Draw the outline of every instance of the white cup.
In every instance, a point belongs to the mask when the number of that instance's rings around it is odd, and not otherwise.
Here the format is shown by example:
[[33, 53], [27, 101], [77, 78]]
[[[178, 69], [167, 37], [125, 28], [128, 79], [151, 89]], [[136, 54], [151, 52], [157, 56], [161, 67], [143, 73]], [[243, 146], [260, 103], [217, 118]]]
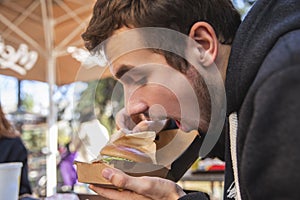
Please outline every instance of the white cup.
[[9, 163], [0, 163], [0, 199], [3, 200], [17, 200], [19, 195], [21, 169], [23, 165], [21, 162], [11, 162]]

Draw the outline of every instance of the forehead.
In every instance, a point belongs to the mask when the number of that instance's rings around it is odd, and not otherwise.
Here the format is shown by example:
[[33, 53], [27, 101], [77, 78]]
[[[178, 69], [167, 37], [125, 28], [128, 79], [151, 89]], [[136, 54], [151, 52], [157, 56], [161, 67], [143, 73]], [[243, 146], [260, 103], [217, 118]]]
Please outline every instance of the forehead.
[[[131, 28], [123, 27], [113, 32], [112, 36], [105, 41], [103, 45], [105, 54], [109, 64], [115, 68], [121, 65], [132, 65], [134, 66], [144, 64], [155, 61], [153, 54], [156, 54], [164, 58], [163, 54], [154, 53], [151, 49], [157, 49], [163, 51], [170, 52], [178, 56], [187, 60], [192, 61], [191, 64], [195, 63], [197, 66], [198, 62], [198, 57], [186, 50], [192, 50], [198, 48], [198, 44], [193, 40], [187, 36], [183, 34], [169, 29], [161, 28], [150, 27], [138, 28]], [[160, 63], [165, 61], [157, 59], [155, 63], [159, 62]], [[188, 43], [191, 48], [186, 48]], [[115, 69], [112, 70], [114, 74]], [[191, 60], [190, 57], [194, 57]]]
[[188, 36], [176, 31], [170, 29], [154, 27], [132, 28], [123, 27], [118, 29], [113, 32], [112, 36], [107, 39], [103, 44], [106, 56], [111, 61], [123, 54], [133, 51], [143, 49], [158, 49], [164, 51], [171, 52], [185, 59], [185, 51], [188, 40], [192, 40]]
[[122, 28], [115, 31], [111, 37], [106, 41], [105, 46], [105, 55], [110, 65], [110, 70], [114, 75], [122, 68], [130, 69], [134, 67], [143, 66], [154, 63], [159, 64], [166, 65], [167, 63], [163, 55], [156, 53], [147, 46], [142, 38], [141, 33], [136, 29]]
[[123, 70], [127, 70], [127, 71], [133, 68], [138, 68], [141, 70], [154, 65], [159, 66], [157, 65], [163, 66], [167, 66], [168, 64], [164, 56], [147, 49], [142, 49], [144, 50], [138, 50], [134, 51], [124, 54], [117, 58], [111, 63], [110, 64], [110, 68], [111, 72], [115, 75], [116, 74], [120, 71]]
[[124, 27], [114, 31], [111, 37], [110, 37], [105, 41], [103, 45], [105, 54], [109, 62], [112, 62], [119, 57], [125, 54], [139, 49], [143, 49], [144, 46], [143, 41], [139, 33], [133, 29], [127, 28], [128, 27]]

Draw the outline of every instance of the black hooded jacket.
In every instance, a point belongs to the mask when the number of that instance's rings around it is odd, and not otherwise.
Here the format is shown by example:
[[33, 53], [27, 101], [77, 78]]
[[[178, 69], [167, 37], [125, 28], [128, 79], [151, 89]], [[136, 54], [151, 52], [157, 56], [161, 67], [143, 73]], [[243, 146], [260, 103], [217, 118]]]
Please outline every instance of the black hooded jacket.
[[27, 150], [24, 145], [20, 137], [12, 138], [6, 138], [2, 137], [0, 140], [0, 163], [15, 162], [22, 162], [23, 166], [22, 165], [20, 184], [19, 195], [28, 194], [32, 194], [31, 187], [28, 177], [28, 165], [27, 161], [28, 161], [27, 155]]
[[[253, 200], [299, 199], [300, 195], [299, 187], [300, 183], [300, 91], [300, 0], [258, 0], [254, 5], [242, 23], [237, 33], [233, 44], [226, 76], [226, 90], [230, 127], [235, 127], [233, 113], [237, 113], [237, 129], [231, 128], [227, 135], [225, 155], [226, 165], [224, 199], [249, 199]], [[205, 199], [201, 193], [186, 195], [180, 199]]]

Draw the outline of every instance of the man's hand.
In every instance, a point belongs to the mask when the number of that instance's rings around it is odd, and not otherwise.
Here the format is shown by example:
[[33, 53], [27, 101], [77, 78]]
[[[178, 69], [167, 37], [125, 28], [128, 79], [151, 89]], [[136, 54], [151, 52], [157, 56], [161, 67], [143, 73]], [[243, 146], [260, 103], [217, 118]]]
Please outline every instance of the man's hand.
[[142, 114], [137, 115], [133, 116], [129, 116], [126, 111], [124, 107], [117, 113], [116, 118], [116, 124], [118, 129], [122, 129], [125, 133], [135, 132], [150, 131], [154, 131], [157, 133], [161, 131], [165, 126], [167, 122], [167, 120], [154, 120], [148, 119]]
[[121, 171], [116, 169], [107, 168], [102, 171], [102, 175], [114, 185], [119, 188], [119, 190], [103, 188], [94, 185], [90, 185], [90, 188], [100, 195], [106, 198], [114, 200], [124, 199], [139, 200], [150, 200], [148, 199], [157, 200], [170, 200], [177, 199], [184, 195], [185, 195], [184, 191], [175, 183], [169, 180], [164, 179], [155, 177], [146, 177], [148, 176], [140, 177], [133, 177], [128, 175]]

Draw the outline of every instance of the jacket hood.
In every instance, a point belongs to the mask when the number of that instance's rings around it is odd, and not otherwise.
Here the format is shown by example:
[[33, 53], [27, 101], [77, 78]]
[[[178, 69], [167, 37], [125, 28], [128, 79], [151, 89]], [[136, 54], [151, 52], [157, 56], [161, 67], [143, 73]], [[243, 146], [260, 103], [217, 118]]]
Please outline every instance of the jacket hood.
[[235, 111], [238, 111], [260, 67], [268, 53], [279, 38], [286, 33], [300, 28], [300, 0], [258, 0], [253, 6], [239, 28], [234, 40], [228, 65], [225, 85], [228, 105], [227, 106], [227, 114], [231, 113]]

